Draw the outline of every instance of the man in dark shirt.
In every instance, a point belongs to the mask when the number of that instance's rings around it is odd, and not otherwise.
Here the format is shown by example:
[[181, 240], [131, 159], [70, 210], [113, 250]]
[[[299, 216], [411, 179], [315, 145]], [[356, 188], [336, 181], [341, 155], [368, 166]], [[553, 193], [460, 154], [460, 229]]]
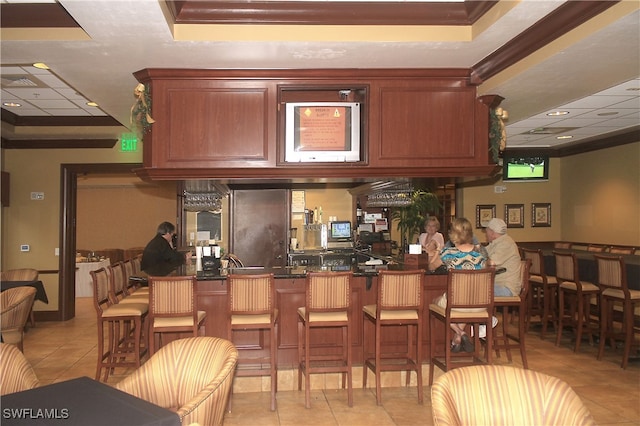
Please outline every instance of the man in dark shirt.
[[173, 238], [175, 234], [175, 226], [169, 222], [163, 222], [158, 226], [156, 236], [148, 243], [143, 252], [141, 263], [141, 270], [151, 276], [166, 276], [179, 266], [185, 263], [185, 255], [175, 250], [173, 243]]

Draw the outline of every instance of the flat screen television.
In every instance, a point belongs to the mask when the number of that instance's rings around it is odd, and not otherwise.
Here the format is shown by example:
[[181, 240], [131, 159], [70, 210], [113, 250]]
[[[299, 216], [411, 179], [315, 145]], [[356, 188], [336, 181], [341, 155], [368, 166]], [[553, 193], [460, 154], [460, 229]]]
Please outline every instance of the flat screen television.
[[548, 180], [549, 174], [549, 157], [540, 155], [538, 156], [525, 156], [509, 154], [505, 154], [503, 158], [503, 181], [516, 182], [527, 182], [544, 181]]
[[285, 162], [356, 162], [361, 161], [360, 149], [361, 141], [360, 103], [354, 102], [291, 102], [285, 104]]
[[352, 241], [351, 221], [335, 221], [331, 223], [328, 241], [337, 242], [345, 242]]

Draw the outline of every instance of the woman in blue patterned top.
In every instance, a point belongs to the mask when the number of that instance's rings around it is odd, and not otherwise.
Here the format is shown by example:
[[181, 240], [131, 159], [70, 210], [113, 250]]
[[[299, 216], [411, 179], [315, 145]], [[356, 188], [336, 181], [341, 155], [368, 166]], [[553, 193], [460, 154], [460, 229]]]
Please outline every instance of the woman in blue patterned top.
[[[473, 232], [471, 223], [465, 218], [457, 218], [452, 222], [449, 234], [450, 241], [453, 243], [453, 247], [446, 247], [440, 252], [440, 257], [447, 269], [484, 269], [487, 259], [486, 250], [482, 245], [473, 245]], [[466, 352], [474, 352], [474, 345], [464, 330], [466, 324], [451, 324], [451, 328], [456, 333], [451, 343], [453, 352], [459, 352], [463, 350]], [[435, 303], [444, 308], [447, 302], [445, 294], [436, 299]]]

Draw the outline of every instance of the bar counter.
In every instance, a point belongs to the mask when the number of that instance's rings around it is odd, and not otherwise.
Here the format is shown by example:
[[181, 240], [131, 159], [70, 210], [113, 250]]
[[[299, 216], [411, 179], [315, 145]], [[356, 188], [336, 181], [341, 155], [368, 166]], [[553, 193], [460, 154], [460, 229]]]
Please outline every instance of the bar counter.
[[[258, 267], [236, 268], [226, 271], [232, 274], [254, 274], [273, 273], [275, 278], [275, 302], [279, 312], [278, 337], [278, 363], [281, 368], [294, 368], [297, 363], [297, 309], [305, 304], [306, 272], [331, 270], [331, 268], [315, 267], [307, 267], [265, 268]], [[198, 309], [206, 311], [205, 335], [228, 338], [227, 297], [226, 274], [219, 275], [205, 272], [197, 272], [198, 282], [197, 293]], [[352, 339], [354, 364], [362, 363], [363, 321], [362, 306], [377, 303], [377, 266], [354, 266], [350, 268], [354, 274], [352, 285], [352, 316], [355, 325]], [[446, 291], [447, 275], [435, 275], [427, 273], [424, 291], [425, 301], [423, 315], [424, 324], [423, 345], [423, 354], [429, 354], [428, 306], [431, 301]], [[312, 347], [325, 353], [340, 350], [341, 334], [339, 329], [334, 330], [321, 330], [312, 334]], [[268, 341], [257, 332], [249, 331], [234, 336], [234, 343], [239, 346], [256, 349], [256, 356], [260, 356], [259, 352], [268, 352]], [[384, 327], [383, 336], [384, 350], [401, 350], [407, 343], [406, 329], [397, 327]], [[437, 342], [443, 351], [444, 345], [444, 330], [437, 330]], [[397, 265], [389, 265], [389, 268], [403, 269]], [[189, 274], [189, 267], [181, 272]], [[334, 270], [345, 270], [343, 266]], [[368, 328], [366, 332], [374, 332]]]

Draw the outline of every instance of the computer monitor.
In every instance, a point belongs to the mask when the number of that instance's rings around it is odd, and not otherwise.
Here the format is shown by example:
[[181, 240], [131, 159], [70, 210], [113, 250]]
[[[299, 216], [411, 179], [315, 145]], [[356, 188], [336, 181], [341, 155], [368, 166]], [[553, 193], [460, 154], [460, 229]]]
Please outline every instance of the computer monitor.
[[352, 236], [351, 221], [335, 221], [331, 222], [331, 226], [328, 240], [335, 242], [343, 242], [352, 241]]

